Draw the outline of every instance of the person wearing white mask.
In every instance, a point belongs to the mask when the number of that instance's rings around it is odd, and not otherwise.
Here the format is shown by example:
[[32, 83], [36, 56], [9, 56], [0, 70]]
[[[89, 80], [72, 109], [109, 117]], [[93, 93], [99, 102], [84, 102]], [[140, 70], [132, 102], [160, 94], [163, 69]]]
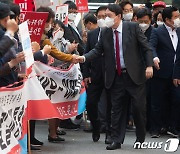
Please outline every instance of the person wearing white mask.
[[[54, 26], [55, 25], [53, 30], [52, 35], [51, 41], [54, 46], [59, 50], [65, 53], [71, 54], [71, 53], [75, 51], [76, 52], [78, 44], [74, 42], [72, 43], [71, 43], [67, 40], [64, 38], [64, 34], [65, 26], [61, 21], [58, 20], [54, 22]], [[62, 67], [60, 66], [68, 68], [69, 67], [71, 63], [66, 63], [68, 62], [61, 61], [57, 59], [54, 59], [54, 63], [51, 64], [52, 66], [57, 67]], [[79, 53], [74, 53], [77, 54]]]
[[123, 2], [122, 0], [120, 4], [119, 4], [123, 10], [123, 20], [126, 21], [131, 21], [133, 18], [133, 4], [128, 0], [123, 0]]
[[[110, 132], [110, 115], [111, 108], [110, 103], [107, 103], [108, 98], [107, 97], [103, 80], [103, 56], [102, 56], [98, 58], [92, 61], [93, 62], [85, 63], [83, 66], [83, 73], [84, 81], [87, 91], [87, 96], [86, 107], [89, 118], [91, 123], [92, 129], [92, 138], [94, 142], [98, 141], [100, 137], [100, 132], [106, 132], [105, 143], [107, 144], [111, 143]], [[98, 8], [96, 12], [96, 16], [93, 15], [95, 14], [88, 14], [84, 17], [84, 21], [85, 27], [89, 30], [87, 34], [87, 40], [85, 53], [87, 53], [92, 49], [94, 48], [100, 37], [100, 33], [103, 28], [106, 27], [105, 20], [107, 7], [106, 6], [102, 6]]]
[[[79, 55], [81, 55], [83, 54], [85, 49], [85, 45], [82, 38], [81, 34], [77, 27], [77, 25], [75, 25], [75, 21], [78, 11], [77, 13], [77, 8], [76, 4], [72, 1], [69, 0], [64, 3], [68, 5], [68, 26], [65, 27], [64, 36], [65, 39], [70, 41], [70, 43], [74, 43], [72, 42], [78, 43], [78, 46], [76, 51], [74, 52], [78, 52]], [[60, 125], [62, 128], [69, 129], [78, 129], [80, 126], [81, 121], [82, 123], [82, 114], [78, 116], [77, 115], [74, 121], [70, 120], [72, 119], [61, 120]], [[82, 67], [80, 64], [80, 68], [82, 69]]]
[[155, 23], [154, 26], [156, 29], [158, 26], [162, 26], [164, 24], [162, 16], [162, 11], [158, 11], [160, 12], [154, 14], [153, 18]]
[[145, 8], [143, 8], [139, 10], [136, 15], [137, 15], [137, 20], [139, 24], [139, 26], [147, 38], [149, 42], [150, 38], [152, 29], [151, 22], [152, 18], [152, 14], [150, 10]]
[[[107, 27], [102, 30], [101, 34], [100, 39], [94, 48], [83, 56], [80, 56], [76, 59], [80, 62], [89, 62], [103, 55], [104, 67], [105, 68], [103, 72], [105, 80], [104, 82], [105, 86], [108, 90], [108, 94], [110, 97], [110, 102], [112, 103], [111, 116], [111, 137], [112, 141], [111, 144], [106, 147], [107, 150], [113, 150], [121, 148], [121, 144], [123, 144], [125, 136], [127, 120], [126, 122], [128, 103], [126, 103], [126, 94], [128, 93], [132, 99], [132, 103], [134, 112], [134, 120], [136, 127], [136, 139], [135, 143], [134, 148], [138, 148], [137, 145], [143, 143], [145, 139], [146, 129], [145, 130], [146, 113], [145, 109], [146, 99], [146, 92], [145, 85], [146, 79], [153, 77], [153, 68], [152, 51], [150, 47], [146, 38], [143, 33], [140, 29], [138, 24], [133, 22], [122, 22], [122, 10], [120, 6], [116, 4], [109, 4], [106, 13], [107, 16], [105, 20]], [[141, 46], [144, 50], [139, 50]], [[99, 140], [99, 136], [97, 136], [97, 140]]]
[[[152, 30], [153, 30], [153, 26], [151, 26], [152, 16], [152, 14], [150, 10], [146, 8], [141, 8], [143, 9], [138, 10], [136, 14], [137, 18], [137, 22], [139, 23], [139, 27], [140, 27], [144, 34], [147, 38], [148, 42], [149, 42]], [[150, 129], [150, 112], [151, 96], [151, 91], [150, 93], [151, 85], [151, 79], [148, 79], [146, 82], [146, 99], [147, 103], [146, 107], [147, 111], [146, 114], [147, 118], [145, 119], [147, 119], [146, 126], [147, 131], [151, 130]], [[140, 50], [142, 50], [141, 48]]]
[[151, 36], [150, 43], [153, 51], [154, 71], [154, 76], [151, 82], [151, 95], [152, 93], [151, 102], [151, 106], [152, 104], [151, 111], [151, 137], [156, 138], [160, 137], [160, 133], [162, 128], [167, 131], [165, 132], [173, 137], [178, 137], [178, 133], [177, 128], [179, 123], [180, 99], [180, 85], [179, 87], [175, 81], [173, 85], [173, 79], [177, 79], [177, 75], [175, 73], [175, 65], [180, 49], [180, 45], [179, 41], [180, 35], [180, 18], [179, 20], [180, 15], [178, 9], [174, 7], [168, 7], [163, 10], [162, 15], [163, 20], [165, 24], [157, 28], [153, 29]]

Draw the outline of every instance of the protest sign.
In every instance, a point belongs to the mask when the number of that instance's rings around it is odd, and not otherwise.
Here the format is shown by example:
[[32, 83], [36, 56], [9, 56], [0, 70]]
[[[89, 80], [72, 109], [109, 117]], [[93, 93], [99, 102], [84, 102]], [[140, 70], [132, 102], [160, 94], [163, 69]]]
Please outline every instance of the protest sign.
[[76, 0], [76, 3], [77, 9], [79, 13], [88, 12], [89, 11], [88, 6], [88, 0]]
[[61, 5], [57, 7], [56, 12], [56, 18], [55, 16], [56, 20], [60, 20], [61, 21], [66, 25], [68, 25], [68, 5], [66, 4], [62, 5]]
[[40, 43], [41, 37], [43, 33], [45, 25], [48, 15], [48, 13], [44, 12], [21, 12], [20, 19], [21, 22], [27, 21], [29, 30], [30, 36], [32, 42], [36, 41], [36, 42]]
[[34, 63], [34, 59], [32, 51], [31, 43], [30, 34], [29, 36], [28, 24], [26, 20], [24, 23], [23, 21], [23, 23], [19, 25], [19, 33], [23, 49], [24, 54], [25, 52], [25, 57], [26, 67], [27, 69]]
[[20, 7], [21, 11], [35, 11], [34, 0], [14, 0], [14, 3], [18, 4]]

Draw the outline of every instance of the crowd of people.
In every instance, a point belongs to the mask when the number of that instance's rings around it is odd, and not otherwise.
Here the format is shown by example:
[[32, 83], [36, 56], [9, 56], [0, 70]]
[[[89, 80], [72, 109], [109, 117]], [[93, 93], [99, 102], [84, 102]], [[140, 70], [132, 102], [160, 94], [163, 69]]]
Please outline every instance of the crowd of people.
[[[123, 0], [118, 4], [110, 4], [107, 6], [101, 6], [94, 12], [90, 12], [84, 16], [83, 21], [85, 28], [80, 31], [75, 23], [77, 13], [77, 7], [75, 3], [69, 0], [64, 3], [68, 5], [68, 25], [64, 25], [63, 21], [55, 20], [55, 13], [50, 7], [41, 7], [36, 10], [38, 12], [49, 12], [40, 44], [36, 42], [32, 42], [33, 55], [35, 60], [56, 67], [62, 67], [63, 63], [67, 67], [72, 63], [80, 63], [81, 70], [86, 88], [87, 95], [86, 108], [91, 125], [87, 131], [92, 131], [92, 138], [95, 143], [100, 139], [100, 133], [106, 132], [105, 142], [107, 150], [112, 150], [119, 149], [124, 142], [126, 130], [136, 131], [136, 139], [135, 143], [142, 143], [145, 141], [146, 131], [150, 133], [152, 138], [158, 138], [162, 135], [169, 135], [178, 138], [180, 129], [180, 28], [180, 14], [178, 8], [171, 6], [167, 7], [163, 1], [157, 1], [153, 5], [149, 4], [136, 7], [128, 0]], [[18, 64], [24, 61], [25, 56], [22, 50], [21, 42], [18, 36], [18, 29], [20, 10], [19, 6], [13, 3], [8, 4], [0, 3], [0, 87], [7, 86], [23, 79], [18, 73]], [[67, 133], [61, 128], [74, 129], [79, 128], [83, 118], [82, 114], [76, 117], [74, 121], [70, 119], [65, 120], [53, 119], [49, 119], [49, 130], [48, 141], [53, 143], [66, 141], [61, 136]], [[43, 143], [35, 138], [35, 120], [30, 120], [30, 134], [31, 150], [38, 150]]]

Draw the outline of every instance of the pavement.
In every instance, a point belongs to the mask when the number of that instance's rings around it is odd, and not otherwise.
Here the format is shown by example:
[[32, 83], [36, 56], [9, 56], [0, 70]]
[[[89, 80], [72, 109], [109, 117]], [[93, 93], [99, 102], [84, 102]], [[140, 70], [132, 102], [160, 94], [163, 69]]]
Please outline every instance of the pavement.
[[[66, 141], [61, 143], [49, 143], [47, 139], [48, 135], [48, 126], [47, 121], [40, 121], [42, 122], [37, 122], [36, 127], [36, 138], [43, 142], [44, 142], [44, 144], [41, 149], [41, 152], [32, 152], [32, 154], [112, 154], [121, 154], [119, 153], [126, 154], [167, 154], [164, 149], [166, 141], [170, 138], [172, 137], [168, 136], [160, 136], [162, 137], [156, 139], [152, 139], [148, 133], [146, 137], [146, 142], [163, 142], [162, 147], [161, 149], [135, 149], [133, 148], [133, 144], [136, 138], [135, 136], [135, 132], [128, 132], [126, 133], [126, 137], [124, 143], [120, 149], [109, 151], [106, 150], [106, 146], [104, 142], [105, 138], [105, 134], [101, 134], [101, 138], [100, 138], [99, 142], [94, 143], [92, 140], [91, 133], [84, 132], [82, 128], [78, 130], [66, 130], [67, 134], [61, 137], [64, 137]], [[172, 152], [170, 153], [176, 154], [180, 154], [180, 146], [179, 146], [177, 151], [176, 152]]]

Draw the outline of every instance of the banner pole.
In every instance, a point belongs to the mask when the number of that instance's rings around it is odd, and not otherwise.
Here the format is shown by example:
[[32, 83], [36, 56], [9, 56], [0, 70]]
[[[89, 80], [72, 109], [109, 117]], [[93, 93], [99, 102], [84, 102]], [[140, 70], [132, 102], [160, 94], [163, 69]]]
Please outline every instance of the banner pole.
[[27, 121], [28, 125], [28, 153], [31, 154], [31, 150], [30, 139], [30, 121], [29, 120]]
[[82, 32], [86, 31], [85, 30], [85, 28], [83, 20], [83, 12], [81, 12], [81, 20]]

